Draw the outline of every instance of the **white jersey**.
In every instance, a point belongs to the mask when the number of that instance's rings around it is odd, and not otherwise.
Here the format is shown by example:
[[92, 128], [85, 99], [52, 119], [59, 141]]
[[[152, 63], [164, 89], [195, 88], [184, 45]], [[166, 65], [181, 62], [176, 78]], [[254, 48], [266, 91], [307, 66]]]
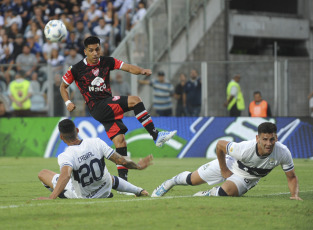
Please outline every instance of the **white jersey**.
[[105, 164], [104, 158], [109, 159], [114, 152], [114, 150], [105, 143], [105, 142], [98, 138], [90, 138], [82, 140], [81, 144], [69, 146], [63, 153], [58, 156], [58, 164], [60, 165], [60, 169], [64, 166], [69, 166], [73, 169], [71, 177], [73, 185], [77, 194], [78, 198], [100, 198], [109, 196], [111, 189], [112, 185], [112, 181], [111, 176], [106, 167]]
[[233, 164], [231, 171], [235, 174], [249, 179], [260, 178], [265, 176], [274, 168], [280, 164], [282, 168], [285, 172], [292, 170], [294, 166], [291, 154], [288, 148], [280, 142], [276, 142], [272, 153], [268, 156], [260, 156], [257, 152], [257, 143], [255, 139], [250, 141], [244, 141], [239, 143], [231, 142], [227, 144], [227, 154], [231, 156], [237, 160], [237, 163]]

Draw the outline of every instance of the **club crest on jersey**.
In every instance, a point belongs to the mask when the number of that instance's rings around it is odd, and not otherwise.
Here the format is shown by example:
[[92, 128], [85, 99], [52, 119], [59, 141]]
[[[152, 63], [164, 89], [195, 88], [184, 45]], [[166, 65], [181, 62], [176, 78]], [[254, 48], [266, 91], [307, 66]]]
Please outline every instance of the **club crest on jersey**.
[[91, 86], [89, 86], [89, 91], [91, 92], [95, 92], [104, 91], [102, 90], [106, 89], [106, 84], [105, 84], [103, 79], [99, 77], [97, 77], [91, 82]]
[[114, 96], [112, 100], [112, 101], [116, 101], [120, 99], [120, 96]]
[[99, 68], [94, 68], [96, 69], [92, 69], [92, 71], [93, 75], [97, 77], [99, 74]]

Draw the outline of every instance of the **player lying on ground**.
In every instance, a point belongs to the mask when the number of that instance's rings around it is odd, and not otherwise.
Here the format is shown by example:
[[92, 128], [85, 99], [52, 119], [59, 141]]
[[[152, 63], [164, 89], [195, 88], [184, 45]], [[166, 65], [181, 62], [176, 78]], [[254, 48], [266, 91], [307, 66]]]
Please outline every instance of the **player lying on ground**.
[[77, 136], [78, 130], [72, 120], [66, 119], [59, 122], [60, 138], [69, 146], [63, 153], [58, 156], [58, 163], [60, 167], [60, 174], [57, 174], [49, 170], [42, 170], [38, 176], [44, 185], [53, 193], [48, 197], [41, 197], [37, 199], [54, 199], [58, 197], [63, 198], [106, 198], [114, 196], [111, 192], [112, 188], [118, 191], [133, 193], [138, 196], [145, 196], [149, 195], [147, 191], [128, 182], [119, 177], [110, 175], [105, 164], [104, 158], [108, 159], [117, 164], [123, 165], [128, 168], [141, 170], [151, 165], [152, 155], [150, 155], [140, 160], [137, 164], [134, 162], [126, 159], [111, 148], [103, 141], [98, 138], [89, 138], [81, 140]]
[[284, 171], [287, 178], [289, 188], [291, 195], [290, 199], [301, 200], [299, 193], [298, 179], [295, 173], [293, 161], [291, 154], [288, 148], [277, 140], [277, 128], [274, 123], [266, 122], [259, 125], [256, 140], [245, 141], [238, 143], [225, 141], [223, 140], [218, 141], [216, 149], [217, 159], [210, 162], [200, 167], [192, 173], [187, 171], [181, 173], [168, 180], [163, 183], [152, 192], [152, 197], [161, 197], [171, 189], [174, 185], [199, 185], [205, 183], [212, 185], [225, 181], [222, 186], [214, 187], [210, 190], [196, 193], [194, 196], [241, 196], [258, 183], [260, 179], [270, 173], [273, 168], [280, 165]]

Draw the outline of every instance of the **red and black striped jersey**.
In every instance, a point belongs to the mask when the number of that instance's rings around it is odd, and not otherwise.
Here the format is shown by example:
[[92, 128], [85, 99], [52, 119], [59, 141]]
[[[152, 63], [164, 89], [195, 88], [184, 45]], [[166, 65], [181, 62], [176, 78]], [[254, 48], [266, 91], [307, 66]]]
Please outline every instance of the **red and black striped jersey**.
[[85, 58], [76, 64], [70, 67], [69, 69], [63, 77], [63, 81], [69, 86], [74, 80], [84, 98], [87, 105], [91, 108], [93, 107], [96, 101], [104, 99], [112, 96], [110, 84], [110, 71], [113, 70], [122, 68], [123, 62], [119, 60], [112, 57], [107, 57], [101, 56], [98, 63], [94, 65], [88, 64], [86, 58]]

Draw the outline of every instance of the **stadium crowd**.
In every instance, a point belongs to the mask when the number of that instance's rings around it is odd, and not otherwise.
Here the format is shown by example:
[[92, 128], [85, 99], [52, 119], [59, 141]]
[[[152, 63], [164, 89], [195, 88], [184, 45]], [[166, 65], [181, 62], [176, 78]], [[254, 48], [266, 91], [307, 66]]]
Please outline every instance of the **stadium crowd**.
[[[84, 55], [84, 51], [83, 41], [87, 36], [94, 35], [98, 36], [101, 40], [102, 50], [102, 55], [109, 56], [121, 40], [123, 35], [127, 33], [132, 27], [136, 23], [143, 18], [146, 12], [146, 5], [153, 1], [145, 0], [60, 0], [56, 1], [48, 0], [2, 0], [0, 6], [0, 101], [4, 102], [8, 107], [13, 102], [7, 99], [12, 97], [9, 86], [17, 74], [22, 75], [23, 79], [32, 83], [27, 91], [33, 95], [37, 93], [44, 94], [46, 89], [45, 82], [47, 79], [46, 70], [46, 63], [51, 64], [53, 71], [53, 76], [61, 73], [61, 77], [64, 72], [63, 66], [66, 64], [68, 66], [77, 63]], [[52, 43], [46, 40], [44, 36], [44, 28], [47, 22], [54, 19], [62, 20], [66, 26], [68, 31], [68, 36], [64, 41], [57, 43]]]

